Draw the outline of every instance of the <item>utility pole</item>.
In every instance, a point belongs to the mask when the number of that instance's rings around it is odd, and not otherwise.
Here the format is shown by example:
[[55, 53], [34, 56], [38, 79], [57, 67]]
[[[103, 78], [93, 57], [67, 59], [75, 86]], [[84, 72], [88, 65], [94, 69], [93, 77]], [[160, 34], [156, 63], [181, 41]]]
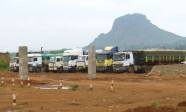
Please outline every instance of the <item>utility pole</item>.
[[96, 77], [96, 51], [95, 53], [96, 49], [95, 46], [89, 46], [88, 49], [88, 79], [95, 79]]
[[19, 49], [19, 72], [20, 80], [22, 77], [22, 80], [27, 80], [28, 78], [28, 59], [27, 46], [20, 46]]

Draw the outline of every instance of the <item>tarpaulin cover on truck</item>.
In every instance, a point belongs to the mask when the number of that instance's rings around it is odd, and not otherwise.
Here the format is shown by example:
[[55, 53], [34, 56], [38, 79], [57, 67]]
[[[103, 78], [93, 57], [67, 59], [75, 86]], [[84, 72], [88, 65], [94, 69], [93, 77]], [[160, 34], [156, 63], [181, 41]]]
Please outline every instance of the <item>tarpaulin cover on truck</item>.
[[63, 54], [42, 54], [42, 59], [48, 59], [49, 61], [50, 57], [63, 56]]

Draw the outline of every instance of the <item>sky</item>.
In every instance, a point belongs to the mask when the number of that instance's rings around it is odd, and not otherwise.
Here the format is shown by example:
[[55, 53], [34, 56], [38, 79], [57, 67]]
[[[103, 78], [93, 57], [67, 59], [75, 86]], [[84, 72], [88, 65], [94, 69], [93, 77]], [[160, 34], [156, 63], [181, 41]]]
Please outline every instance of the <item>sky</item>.
[[146, 15], [149, 20], [160, 28], [184, 37], [186, 37], [186, 0], [0, 0], [0, 52], [17, 52], [19, 46], [28, 46], [28, 51], [39, 51], [42, 46], [44, 50], [58, 50], [64, 48], [80, 48], [86, 46], [96, 38], [97, 38], [100, 33], [107, 33], [111, 30], [114, 20], [119, 17], [127, 14], [140, 13]]

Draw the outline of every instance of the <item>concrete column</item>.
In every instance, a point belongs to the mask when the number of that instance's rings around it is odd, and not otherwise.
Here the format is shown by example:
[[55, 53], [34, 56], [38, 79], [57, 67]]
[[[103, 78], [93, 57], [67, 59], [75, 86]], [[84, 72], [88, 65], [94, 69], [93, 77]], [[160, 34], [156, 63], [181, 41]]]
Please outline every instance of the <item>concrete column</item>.
[[89, 46], [88, 49], [88, 79], [92, 79], [96, 78], [96, 50], [95, 46]]
[[27, 57], [28, 59], [27, 50], [27, 46], [20, 46], [19, 49], [19, 72], [20, 80], [22, 76], [22, 80], [27, 80], [28, 78], [28, 64]]

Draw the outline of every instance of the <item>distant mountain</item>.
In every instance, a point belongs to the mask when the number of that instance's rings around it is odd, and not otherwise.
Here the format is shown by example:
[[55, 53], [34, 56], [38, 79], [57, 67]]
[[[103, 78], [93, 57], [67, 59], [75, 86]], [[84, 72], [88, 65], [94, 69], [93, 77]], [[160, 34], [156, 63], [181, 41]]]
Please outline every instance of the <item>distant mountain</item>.
[[150, 20], [147, 19], [145, 15], [134, 13], [136, 14], [129, 14], [118, 18], [114, 21], [112, 29], [108, 33], [104, 34], [102, 33], [92, 42], [88, 45], [92, 45], [96, 46], [97, 49], [102, 49], [106, 46], [119, 46], [120, 49], [125, 50], [147, 49], [156, 48], [165, 48], [174, 49], [179, 46], [175, 43], [183, 42], [179, 40], [184, 40], [186, 43], [186, 38], [185, 38], [159, 28], [151, 23]]

